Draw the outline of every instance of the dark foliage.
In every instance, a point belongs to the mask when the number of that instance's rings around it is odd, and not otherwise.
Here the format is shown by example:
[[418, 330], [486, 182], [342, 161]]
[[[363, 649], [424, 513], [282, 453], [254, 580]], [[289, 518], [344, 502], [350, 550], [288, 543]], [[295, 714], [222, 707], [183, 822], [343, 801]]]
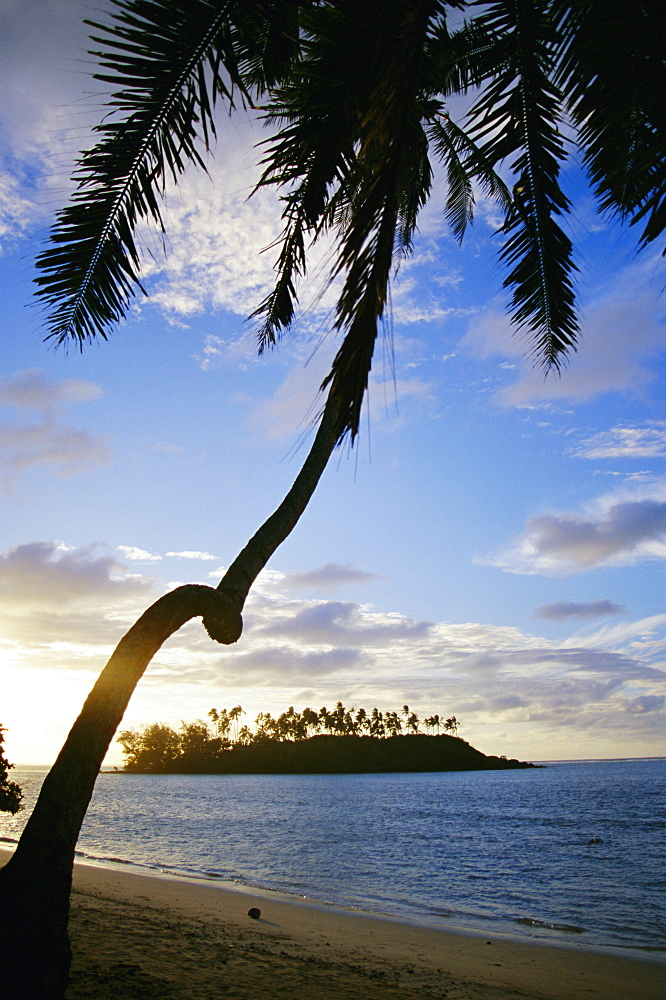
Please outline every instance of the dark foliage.
[[[490, 3], [443, 0], [262, 0], [112, 0], [114, 15], [109, 24], [92, 24], [99, 79], [114, 86], [109, 115], [98, 127], [99, 142], [81, 156], [75, 175], [79, 187], [53, 228], [50, 245], [39, 257], [38, 293], [49, 310], [50, 335], [59, 343], [104, 337], [123, 315], [141, 282], [136, 227], [147, 220], [163, 231], [160, 197], [168, 179], [177, 180], [190, 162], [204, 166], [203, 155], [216, 131], [215, 104], [259, 103], [271, 136], [262, 147], [260, 186], [275, 186], [283, 206], [284, 229], [279, 240], [274, 288], [255, 309], [260, 351], [275, 343], [294, 321], [299, 281], [307, 271], [310, 246], [324, 233], [332, 234], [334, 247], [328, 280], [340, 284], [333, 324], [343, 340], [322, 386], [337, 403], [336, 438], [356, 437], [377, 335], [388, 309], [390, 282], [398, 261], [411, 250], [420, 210], [431, 196], [432, 155], [443, 163], [449, 183], [443, 210], [458, 240], [472, 220], [475, 185], [496, 200], [504, 218], [499, 234], [513, 323], [529, 334], [536, 362], [557, 370], [577, 340], [574, 249], [562, 223], [570, 207], [561, 183], [562, 166], [573, 155], [583, 162], [600, 210], [641, 226], [640, 247], [660, 237], [666, 225], [665, 66], [666, 6], [650, 3], [598, 0], [572, 5], [556, 0], [506, 0]], [[446, 107], [451, 96], [477, 94], [465, 121], [453, 122]], [[467, 20], [453, 31], [449, 23], [462, 12]], [[495, 171], [511, 176], [508, 188]]]
[[4, 738], [4, 728], [0, 725], [0, 810], [14, 814], [22, 808], [21, 803], [23, 794], [19, 785], [15, 782], [9, 780], [8, 775], [9, 770], [15, 766], [6, 760], [3, 750]]

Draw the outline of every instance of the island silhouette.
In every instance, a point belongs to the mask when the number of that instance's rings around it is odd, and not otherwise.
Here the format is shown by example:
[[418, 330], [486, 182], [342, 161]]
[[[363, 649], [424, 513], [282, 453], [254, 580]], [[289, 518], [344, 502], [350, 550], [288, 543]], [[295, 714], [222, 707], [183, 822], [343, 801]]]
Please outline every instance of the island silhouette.
[[262, 712], [257, 716], [255, 731], [239, 722], [244, 713], [240, 705], [228, 710], [210, 709], [209, 721], [183, 722], [178, 731], [167, 725], [156, 723], [134, 730], [123, 731], [117, 736], [125, 757], [124, 773], [143, 774], [307, 774], [497, 770], [535, 767], [532, 763], [502, 756], [486, 755], [456, 735], [459, 724], [455, 716], [444, 719], [434, 715], [421, 719], [406, 705], [398, 712], [346, 708], [338, 701], [334, 709], [294, 711], [293, 706], [277, 717]]

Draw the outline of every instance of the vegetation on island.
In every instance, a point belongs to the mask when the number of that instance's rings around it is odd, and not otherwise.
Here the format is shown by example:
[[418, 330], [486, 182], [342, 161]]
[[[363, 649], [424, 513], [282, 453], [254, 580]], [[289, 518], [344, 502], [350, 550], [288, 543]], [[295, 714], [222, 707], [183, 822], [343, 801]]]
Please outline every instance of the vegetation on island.
[[455, 715], [445, 719], [436, 714], [421, 719], [405, 704], [400, 712], [346, 708], [339, 700], [332, 711], [323, 706], [318, 712], [308, 707], [299, 712], [291, 706], [276, 718], [264, 711], [256, 717], [254, 731], [240, 721], [244, 712], [240, 706], [207, 713], [210, 721], [182, 722], [179, 730], [159, 723], [121, 732], [118, 737], [125, 757], [124, 772], [148, 774], [319, 773], [361, 773], [399, 771], [476, 770], [532, 766], [502, 757], [486, 756], [455, 735], [459, 725]]
[[[636, 225], [639, 248], [660, 238], [665, 226], [663, 133], [665, 6], [601, 0], [576, 5], [550, 0], [477, 3], [470, 0], [317, 0], [257, 2], [246, 0], [112, 0], [105, 22], [90, 22], [99, 83], [107, 99], [93, 138], [74, 168], [75, 191], [56, 219], [47, 247], [38, 259], [38, 287], [53, 343], [83, 346], [108, 334], [127, 315], [137, 291], [143, 292], [140, 249], [146, 223], [165, 233], [167, 219], [159, 199], [191, 164], [202, 166], [215, 135], [218, 109], [259, 108], [271, 133], [259, 151], [261, 188], [275, 191], [284, 227], [276, 242], [276, 283], [255, 309], [260, 352], [276, 345], [297, 317], [299, 282], [310, 272], [312, 245], [322, 238], [331, 240], [325, 284], [335, 292], [330, 326], [339, 339], [333, 364], [323, 381], [313, 444], [288, 494], [235, 558], [216, 587], [187, 583], [160, 597], [124, 635], [101, 673], [48, 776], [11, 860], [0, 872], [0, 983], [12, 1000], [64, 1000], [71, 957], [67, 926], [75, 847], [102, 762], [144, 670], [169, 637], [198, 616], [212, 640], [229, 645], [241, 639], [245, 601], [258, 575], [297, 524], [336, 448], [356, 442], [376, 344], [389, 316], [391, 284], [397, 263], [411, 252], [421, 210], [435, 193], [455, 239], [461, 240], [472, 219], [478, 191], [493, 201], [499, 218], [498, 245], [511, 320], [544, 370], [557, 372], [577, 345], [576, 252], [564, 221], [571, 208], [561, 177], [571, 156], [584, 168], [598, 211]], [[442, 166], [443, 185], [434, 185], [434, 164]], [[450, 115], [462, 104], [469, 108], [458, 123]]]

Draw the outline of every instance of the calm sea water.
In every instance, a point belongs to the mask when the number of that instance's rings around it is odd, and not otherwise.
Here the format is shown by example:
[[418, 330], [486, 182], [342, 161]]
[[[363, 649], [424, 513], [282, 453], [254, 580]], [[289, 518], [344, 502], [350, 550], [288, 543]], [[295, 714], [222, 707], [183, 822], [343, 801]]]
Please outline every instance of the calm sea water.
[[[630, 949], [666, 961], [666, 759], [551, 764], [544, 769], [500, 772], [303, 776], [174, 776], [100, 775], [79, 843], [80, 859], [281, 892], [445, 927], [510, 934], [591, 947]], [[28, 808], [34, 801], [44, 773], [18, 768], [12, 774], [24, 786]], [[28, 810], [15, 818], [0, 814], [0, 838], [17, 840]]]

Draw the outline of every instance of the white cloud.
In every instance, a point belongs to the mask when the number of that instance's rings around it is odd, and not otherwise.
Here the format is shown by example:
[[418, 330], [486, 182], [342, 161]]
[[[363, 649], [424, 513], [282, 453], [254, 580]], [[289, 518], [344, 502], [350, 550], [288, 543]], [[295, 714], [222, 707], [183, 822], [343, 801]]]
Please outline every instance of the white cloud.
[[256, 341], [246, 333], [238, 337], [223, 338], [217, 335], [209, 334], [205, 336], [201, 354], [197, 359], [202, 369], [207, 370], [213, 368], [237, 368], [245, 371], [249, 366], [259, 364]]
[[575, 457], [591, 459], [620, 458], [641, 458], [666, 457], [666, 421], [659, 420], [625, 426], [617, 425], [609, 430], [594, 434], [582, 441], [568, 452]]
[[[0, 52], [4, 73], [4, 81], [0, 99], [0, 111], [14, 156], [21, 158], [47, 149], [56, 137], [75, 128], [80, 139], [85, 106], [81, 99], [81, 59], [90, 67], [93, 61], [87, 56], [89, 27], [84, 24], [84, 18], [92, 16], [88, 0], [32, 0], [29, 17], [21, 0], [5, 0], [0, 7]], [[88, 93], [101, 86], [87, 79]]]
[[493, 559], [476, 560], [481, 564], [494, 566], [516, 574], [559, 576], [582, 572], [600, 566], [620, 566], [633, 565], [646, 560], [666, 558], [666, 488], [654, 483], [633, 494], [627, 492], [601, 497], [583, 514], [569, 512], [540, 514], [529, 519], [524, 532], [507, 551]]
[[93, 61], [87, 54], [89, 29], [83, 21], [92, 14], [88, 0], [31, 0], [29, 7], [18, 0], [5, 0], [0, 6], [0, 59], [3, 69], [3, 85], [0, 91], [0, 130], [4, 139], [0, 168], [0, 240], [10, 246], [29, 229], [52, 220], [54, 208], [61, 204], [71, 187], [69, 176], [77, 152], [90, 144], [92, 126], [99, 121], [101, 84], [91, 79]]
[[185, 453], [185, 449], [183, 446], [170, 442], [158, 442], [154, 445], [152, 450], [162, 452], [166, 454], [181, 454]]
[[165, 216], [168, 236], [167, 257], [144, 261], [145, 275], [151, 277], [150, 300], [166, 312], [185, 317], [210, 309], [224, 309], [246, 317], [270, 290], [274, 275], [273, 268], [276, 251], [265, 249], [274, 243], [281, 230], [279, 200], [274, 190], [262, 189], [249, 198], [259, 177], [255, 143], [263, 138], [260, 128], [246, 115], [237, 115], [225, 121], [216, 155], [208, 162], [209, 174], [192, 169], [180, 180], [177, 189], [169, 191]]
[[[118, 621], [142, 608], [141, 604], [153, 596], [155, 591], [153, 582], [129, 572], [121, 562], [94, 546], [70, 549], [58, 543], [37, 541], [18, 546], [0, 555], [0, 625], [3, 638], [29, 648], [51, 647], [54, 642], [71, 649], [73, 658], [80, 662], [87, 660], [92, 649], [107, 641], [110, 631], [118, 632]], [[45, 658], [44, 665], [54, 666]]]
[[134, 546], [118, 545], [117, 550], [123, 553], [123, 556], [131, 561], [145, 563], [154, 563], [162, 560], [162, 556], [157, 554], [153, 554], [146, 550]]
[[330, 337], [318, 344], [292, 341], [280, 348], [281, 361], [290, 365], [288, 373], [273, 394], [258, 404], [249, 420], [250, 427], [268, 440], [282, 441], [299, 429], [306, 431], [323, 406], [325, 399], [320, 390], [321, 384], [329, 369], [336, 346], [335, 339]]
[[209, 561], [218, 559], [218, 557], [207, 552], [192, 550], [179, 551], [181, 552], [170, 551], [165, 554], [168, 557], [183, 559]]
[[[196, 717], [219, 701], [242, 704], [252, 720], [258, 710], [283, 711], [290, 704], [300, 707], [342, 701], [348, 705], [392, 709], [406, 703], [420, 713], [456, 714], [463, 724], [463, 735], [473, 743], [485, 743], [488, 752], [517, 753], [516, 745], [545, 747], [556, 737], [560, 744], [600, 740], [631, 715], [634, 741], [654, 739], [664, 721], [664, 656], [666, 652], [666, 615], [602, 628], [594, 634], [576, 635], [560, 645], [514, 628], [468, 623], [428, 622], [350, 602], [288, 599], [274, 592], [273, 584], [285, 574], [275, 574], [251, 593], [245, 611], [245, 631], [236, 647], [222, 647], [210, 641], [198, 620], [185, 625], [156, 655], [137, 694], [136, 724], [165, 718], [164, 706], [171, 706], [167, 722]], [[88, 549], [67, 550], [53, 542], [22, 545], [0, 557], [0, 623], [4, 650], [35, 677], [54, 668], [79, 674], [97, 672], [123, 633], [163, 588], [132, 574], [111, 556]]]
[[0, 172], [0, 252], [7, 246], [13, 245], [35, 219], [37, 215], [37, 210], [35, 204], [22, 194], [20, 180], [8, 173], [4, 174]]
[[664, 631], [666, 624], [666, 613], [641, 619], [603, 625], [588, 633], [578, 633], [561, 645], [565, 647], [570, 646], [590, 648], [604, 647], [611, 650], [624, 651], [642, 662], [653, 662], [663, 668], [663, 658], [666, 653], [666, 635]]

